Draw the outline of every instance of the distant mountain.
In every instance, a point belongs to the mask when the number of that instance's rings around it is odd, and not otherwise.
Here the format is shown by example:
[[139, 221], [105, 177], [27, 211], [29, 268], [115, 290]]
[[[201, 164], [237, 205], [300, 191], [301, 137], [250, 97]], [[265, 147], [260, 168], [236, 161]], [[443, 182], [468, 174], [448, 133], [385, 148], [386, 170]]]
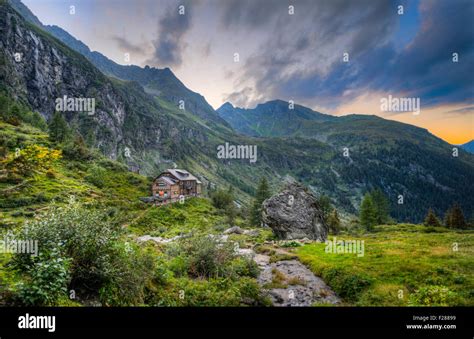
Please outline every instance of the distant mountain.
[[474, 154], [474, 140], [472, 140], [464, 144], [460, 145], [461, 147], [462, 148], [468, 152]]
[[247, 135], [266, 137], [291, 136], [304, 136], [307, 130], [321, 122], [334, 120], [335, 118], [332, 116], [316, 112], [306, 107], [298, 105], [290, 105], [290, 103], [280, 100], [274, 100], [258, 105], [252, 109], [246, 109], [235, 107], [228, 102], [221, 106], [217, 111], [221, 117], [225, 120], [236, 130]]
[[[474, 156], [462, 150], [457, 158], [451, 156], [452, 146], [421, 128], [372, 116], [358, 115], [335, 117], [319, 113], [298, 105], [292, 111], [284, 101], [274, 101], [259, 105], [253, 110], [238, 110], [228, 103], [219, 109], [220, 116], [210, 107], [202, 96], [187, 89], [170, 70], [117, 65], [98, 53], [92, 52], [82, 43], [59, 28], [39, 26], [32, 16], [13, 10], [5, 0], [0, 0], [0, 93], [49, 118], [55, 110], [55, 99], [65, 96], [95, 98], [97, 103], [94, 116], [73, 112], [63, 113], [72, 128], [108, 157], [127, 163], [131, 161], [138, 164], [144, 174], [152, 175], [175, 164], [194, 173], [203, 183], [204, 187], [211, 183], [221, 187], [232, 185], [243, 202], [249, 202], [261, 177], [266, 176], [274, 189], [281, 185], [288, 174], [306, 185], [317, 194], [326, 194], [341, 211], [356, 213], [363, 195], [367, 190], [379, 187], [389, 196], [393, 218], [402, 221], [421, 221], [430, 206], [440, 215], [455, 201], [459, 202], [469, 218], [474, 211]], [[246, 159], [221, 159], [217, 157], [217, 147], [226, 143], [233, 145], [253, 145], [258, 147], [258, 160], [252, 164]], [[0, 137], [0, 142], [11, 151], [15, 148], [15, 137], [8, 136], [8, 143]], [[184, 97], [186, 110], [179, 110], [176, 101]], [[130, 150], [131, 160], [123, 156], [126, 148]], [[233, 130], [224, 120], [224, 115], [239, 133]], [[400, 194], [404, 197], [404, 205], [397, 204]], [[21, 61], [15, 61], [16, 52], [23, 56]]]
[[[474, 157], [463, 151], [458, 159], [451, 156], [451, 145], [431, 134], [426, 129], [370, 115], [351, 115], [336, 117], [319, 113], [295, 104], [295, 110], [290, 110], [287, 102], [276, 100], [259, 105], [253, 109], [236, 108], [230, 103], [225, 103], [216, 111], [236, 130], [249, 136], [256, 136], [277, 139], [284, 137], [288, 139], [301, 138], [309, 142], [314, 139], [332, 147], [336, 154], [342, 155], [345, 151], [347, 162], [338, 164], [335, 158], [326, 158], [330, 166], [324, 167], [319, 164], [314, 168], [305, 168], [298, 171], [297, 177], [316, 187], [322, 188], [326, 192], [339, 192], [336, 199], [347, 207], [354, 204], [352, 199], [354, 189], [361, 194], [367, 188], [381, 187], [385, 193], [394, 198], [402, 195], [414, 204], [397, 205], [392, 199], [392, 215], [400, 220], [405, 215], [418, 215], [418, 222], [424, 217], [420, 211], [420, 205], [424, 205], [423, 210], [430, 206], [441, 206], [446, 195], [460, 195], [447, 199], [453, 201], [461, 201], [467, 197], [466, 187], [453, 188], [452, 166], [456, 167], [457, 178], [467, 184], [470, 180], [474, 180]], [[448, 203], [444, 208], [433, 207], [440, 216], [445, 212]], [[474, 209], [466, 206], [466, 212], [471, 215]]]

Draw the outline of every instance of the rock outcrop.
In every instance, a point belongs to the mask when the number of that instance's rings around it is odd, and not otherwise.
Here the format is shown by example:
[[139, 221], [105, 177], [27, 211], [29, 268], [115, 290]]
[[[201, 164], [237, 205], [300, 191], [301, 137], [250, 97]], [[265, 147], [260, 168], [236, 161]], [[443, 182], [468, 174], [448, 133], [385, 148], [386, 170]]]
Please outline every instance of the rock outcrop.
[[289, 183], [282, 192], [264, 201], [263, 206], [263, 221], [265, 225], [271, 228], [279, 239], [298, 239], [307, 238], [322, 241], [326, 240], [328, 232], [328, 227], [324, 220], [316, 198], [305, 188], [297, 183]]

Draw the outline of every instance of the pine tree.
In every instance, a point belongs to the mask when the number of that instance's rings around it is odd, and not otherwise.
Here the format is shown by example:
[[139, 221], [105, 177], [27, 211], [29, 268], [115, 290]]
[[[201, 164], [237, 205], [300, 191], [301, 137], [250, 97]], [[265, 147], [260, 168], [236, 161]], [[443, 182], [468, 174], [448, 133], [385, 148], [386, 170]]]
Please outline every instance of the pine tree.
[[329, 197], [322, 194], [318, 200], [319, 208], [321, 210], [322, 216], [324, 220], [328, 220], [328, 219], [330, 215], [333, 210], [333, 208], [331, 204], [331, 201]]
[[366, 193], [362, 201], [360, 209], [360, 214], [359, 216], [360, 220], [360, 224], [364, 227], [369, 231], [373, 230], [373, 228], [377, 223], [377, 216], [376, 209], [371, 196], [369, 193]]
[[376, 220], [377, 224], [382, 224], [387, 223], [387, 222], [389, 218], [389, 213], [390, 209], [389, 206], [389, 202], [385, 194], [379, 189], [377, 189], [371, 192], [371, 194], [372, 199], [376, 212]]
[[257, 189], [256, 196], [253, 206], [251, 214], [251, 223], [256, 226], [260, 226], [262, 221], [262, 204], [265, 200], [271, 196], [269, 188], [268, 183], [265, 177], [262, 178]]
[[444, 223], [445, 227], [450, 228], [452, 227], [452, 207], [451, 207], [445, 212], [444, 219]]
[[333, 234], [338, 234], [340, 230], [341, 226], [341, 223], [338, 214], [337, 209], [334, 208], [332, 212], [330, 214], [327, 220], [328, 220], [328, 225]]
[[63, 116], [59, 112], [55, 112], [49, 124], [49, 136], [52, 141], [58, 143], [62, 143], [68, 140], [70, 133], [68, 125], [66, 121]]
[[459, 205], [455, 203], [448, 212], [447, 215], [448, 222], [447, 222], [446, 226], [452, 228], [463, 229], [467, 228], [467, 225], [462, 210]]
[[76, 133], [73, 140], [69, 140], [63, 147], [63, 154], [67, 157], [71, 159], [80, 160], [86, 160], [90, 158], [91, 154], [84, 140], [80, 134]]
[[429, 226], [440, 226], [441, 224], [439, 220], [434, 212], [430, 207], [424, 221], [424, 225]]

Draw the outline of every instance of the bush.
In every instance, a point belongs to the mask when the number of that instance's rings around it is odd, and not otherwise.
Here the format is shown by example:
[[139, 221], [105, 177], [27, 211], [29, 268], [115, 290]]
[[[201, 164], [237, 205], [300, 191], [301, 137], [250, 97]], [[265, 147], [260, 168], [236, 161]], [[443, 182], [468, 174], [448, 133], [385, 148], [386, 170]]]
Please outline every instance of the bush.
[[[98, 293], [105, 304], [117, 305], [142, 304], [144, 295], [144, 290], [155, 270], [154, 262], [149, 254], [137, 247], [120, 242], [121, 228], [108, 220], [106, 212], [85, 209], [79, 203], [71, 203], [65, 207], [51, 206], [46, 215], [42, 219], [28, 222], [17, 238], [22, 239], [34, 239], [38, 241], [42, 253], [57, 253], [62, 258], [69, 258], [70, 263], [67, 267], [70, 279], [70, 288], [77, 290], [86, 290], [93, 293]], [[37, 264], [33, 256], [22, 254], [15, 254], [12, 259], [13, 267], [33, 277], [35, 273], [30, 269]], [[45, 281], [41, 280], [37, 286], [49, 285]]]
[[73, 140], [69, 140], [62, 148], [64, 156], [69, 159], [76, 160], [89, 160], [92, 156], [83, 139], [81, 135], [77, 134]]
[[[104, 282], [108, 256], [113, 253], [113, 247], [119, 236], [119, 228], [111, 226], [102, 213], [82, 208], [78, 203], [71, 203], [65, 207], [51, 206], [47, 213], [43, 218], [26, 223], [24, 228], [18, 238], [23, 239], [34, 239], [38, 241], [41, 250], [59, 250], [66, 257], [72, 258], [71, 269], [72, 284], [83, 284], [91, 287], [100, 285], [103, 280]], [[32, 256], [17, 253], [13, 258], [16, 266], [21, 269], [32, 264]]]
[[26, 273], [26, 281], [21, 283], [17, 287], [17, 299], [20, 304], [31, 306], [54, 306], [61, 297], [67, 296], [67, 288], [70, 277], [69, 273], [70, 259], [63, 257], [57, 249], [52, 250], [43, 252], [37, 257], [32, 260], [31, 264], [27, 266]]
[[409, 306], [447, 306], [451, 305], [458, 304], [457, 300], [458, 298], [457, 294], [448, 288], [444, 286], [432, 285], [428, 286], [422, 287], [414, 292], [416, 293], [411, 294], [409, 298]]
[[26, 176], [32, 175], [36, 172], [46, 171], [50, 169], [57, 160], [61, 158], [61, 151], [47, 148], [36, 144], [26, 146], [17, 153], [10, 154], [5, 161], [5, 166], [11, 173]]
[[231, 243], [226, 243], [220, 244], [217, 240], [207, 236], [199, 236], [181, 240], [179, 252], [187, 259], [187, 270], [189, 275], [193, 277], [208, 277], [231, 276], [233, 273], [229, 263], [235, 258], [234, 249]]
[[361, 274], [345, 272], [341, 269], [335, 268], [328, 268], [323, 271], [323, 278], [329, 286], [331, 286], [338, 295], [345, 299], [351, 301], [355, 301], [359, 295], [366, 287], [370, 286], [372, 282], [369, 277]]
[[258, 266], [255, 262], [255, 261], [249, 258], [245, 257], [240, 257], [236, 259], [235, 259], [233, 263], [232, 264], [233, 269], [236, 274], [240, 276], [245, 276], [255, 278], [257, 278], [260, 272], [260, 270]]
[[122, 243], [115, 246], [114, 251], [114, 255], [110, 257], [110, 261], [107, 266], [106, 276], [107, 280], [104, 285], [100, 290], [100, 298], [102, 302], [109, 306], [119, 306], [140, 305], [144, 303], [146, 288], [154, 277], [155, 272], [155, 260], [151, 253], [129, 243]]
[[234, 199], [233, 188], [231, 187], [226, 191], [222, 190], [218, 190], [212, 193], [211, 198], [213, 206], [223, 212], [227, 215], [227, 223], [231, 225], [234, 221], [237, 212], [234, 203]]
[[99, 188], [103, 188], [105, 186], [106, 182], [106, 174], [107, 174], [106, 170], [99, 166], [95, 165], [93, 165], [88, 171], [87, 175], [85, 176], [85, 180]]

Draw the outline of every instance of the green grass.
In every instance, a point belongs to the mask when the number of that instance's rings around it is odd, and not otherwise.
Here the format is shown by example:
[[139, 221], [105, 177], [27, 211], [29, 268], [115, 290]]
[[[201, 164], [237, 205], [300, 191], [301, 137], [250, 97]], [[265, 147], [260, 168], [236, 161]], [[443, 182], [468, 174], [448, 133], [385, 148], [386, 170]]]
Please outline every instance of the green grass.
[[177, 203], [169, 205], [149, 208], [138, 218], [131, 223], [129, 229], [135, 233], [140, 235], [147, 234], [169, 238], [178, 235], [190, 233], [198, 234], [199, 233], [218, 233], [219, 225], [225, 224], [225, 217], [216, 210], [208, 199], [200, 198], [187, 199], [184, 204]]
[[[361, 306], [447, 305], [452, 306], [459, 305], [474, 306], [474, 231], [455, 231], [437, 227], [435, 233], [428, 233], [425, 226], [403, 224], [395, 226], [377, 226], [376, 232], [359, 236], [345, 235], [337, 236], [337, 240], [364, 240], [365, 248], [364, 256], [360, 257], [354, 254], [343, 254], [325, 253], [325, 243], [308, 244], [296, 249], [295, 253], [315, 274], [322, 277], [343, 299], [347, 304]], [[449, 296], [440, 301], [437, 295], [429, 297], [423, 295], [423, 290], [429, 286], [436, 291], [436, 286], [442, 286], [447, 288]], [[458, 252], [452, 249], [458, 243]]]

